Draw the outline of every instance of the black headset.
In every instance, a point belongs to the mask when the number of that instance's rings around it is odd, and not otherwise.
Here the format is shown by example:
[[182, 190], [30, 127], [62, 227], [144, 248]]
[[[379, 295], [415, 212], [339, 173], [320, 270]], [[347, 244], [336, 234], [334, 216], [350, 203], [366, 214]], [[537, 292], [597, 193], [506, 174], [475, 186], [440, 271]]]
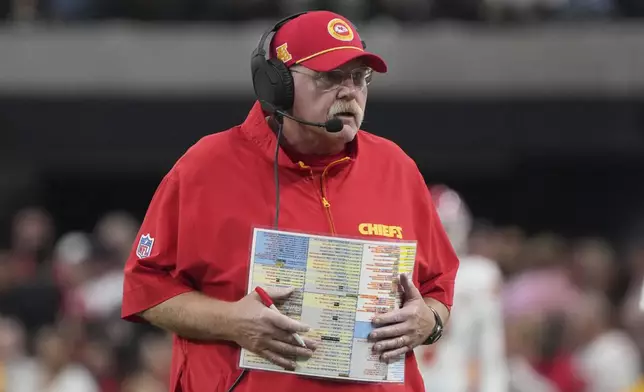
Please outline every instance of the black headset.
[[[289, 16], [279, 21], [262, 35], [257, 46], [252, 53], [251, 58], [251, 68], [253, 85], [256, 96], [265, 111], [273, 113], [277, 110], [287, 111], [292, 108], [294, 99], [294, 87], [292, 75], [285, 63], [278, 58], [269, 58], [267, 52], [266, 45], [269, 35], [273, 34], [279, 30], [279, 28], [289, 21], [307, 13], [308, 12], [301, 12]], [[363, 49], [366, 49], [366, 43], [361, 41]]]

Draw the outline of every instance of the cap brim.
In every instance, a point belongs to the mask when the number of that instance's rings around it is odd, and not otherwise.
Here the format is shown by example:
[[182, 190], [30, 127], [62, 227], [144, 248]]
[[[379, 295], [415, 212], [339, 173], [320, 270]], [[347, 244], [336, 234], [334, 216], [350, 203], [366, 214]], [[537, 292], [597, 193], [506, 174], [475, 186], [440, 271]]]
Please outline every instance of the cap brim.
[[344, 49], [336, 50], [321, 54], [300, 63], [302, 65], [315, 71], [322, 72], [327, 72], [336, 69], [353, 60], [358, 59], [362, 60], [366, 65], [370, 67], [375, 71], [381, 73], [387, 73], [387, 66], [383, 59], [377, 55], [357, 49], [349, 48]]

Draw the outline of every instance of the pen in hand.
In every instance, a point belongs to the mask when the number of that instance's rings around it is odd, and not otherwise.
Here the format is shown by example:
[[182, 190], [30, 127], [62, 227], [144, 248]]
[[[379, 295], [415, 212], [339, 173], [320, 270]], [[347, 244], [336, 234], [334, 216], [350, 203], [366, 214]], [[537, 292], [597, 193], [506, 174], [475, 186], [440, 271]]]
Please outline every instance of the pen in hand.
[[[263, 304], [269, 308], [281, 314], [277, 308], [274, 304], [272, 298], [267, 294], [265, 290], [258, 286], [254, 289], [258, 294]], [[296, 333], [291, 334], [302, 347], [307, 348], [307, 347], [303, 339]]]

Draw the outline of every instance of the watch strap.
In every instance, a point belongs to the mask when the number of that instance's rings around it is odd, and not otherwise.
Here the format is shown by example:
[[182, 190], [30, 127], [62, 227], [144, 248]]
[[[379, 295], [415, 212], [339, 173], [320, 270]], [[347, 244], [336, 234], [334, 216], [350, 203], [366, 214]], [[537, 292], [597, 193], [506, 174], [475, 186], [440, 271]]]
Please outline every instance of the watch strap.
[[432, 307], [428, 305], [429, 309], [431, 310], [434, 315], [435, 321], [435, 325], [431, 333], [427, 339], [423, 343], [423, 345], [430, 345], [436, 342], [441, 338], [442, 334], [444, 328], [442, 320], [440, 316], [436, 310]]

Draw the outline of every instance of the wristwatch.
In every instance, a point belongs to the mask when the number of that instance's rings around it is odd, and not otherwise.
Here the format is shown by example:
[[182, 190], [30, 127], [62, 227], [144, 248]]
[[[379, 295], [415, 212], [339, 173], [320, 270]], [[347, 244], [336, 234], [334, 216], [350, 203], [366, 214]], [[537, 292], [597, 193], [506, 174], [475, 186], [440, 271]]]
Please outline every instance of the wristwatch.
[[444, 327], [440, 316], [437, 311], [430, 306], [427, 307], [433, 312], [435, 319], [435, 325], [431, 333], [427, 339], [421, 344], [426, 345], [430, 345], [438, 341], [442, 336], [443, 331]]

